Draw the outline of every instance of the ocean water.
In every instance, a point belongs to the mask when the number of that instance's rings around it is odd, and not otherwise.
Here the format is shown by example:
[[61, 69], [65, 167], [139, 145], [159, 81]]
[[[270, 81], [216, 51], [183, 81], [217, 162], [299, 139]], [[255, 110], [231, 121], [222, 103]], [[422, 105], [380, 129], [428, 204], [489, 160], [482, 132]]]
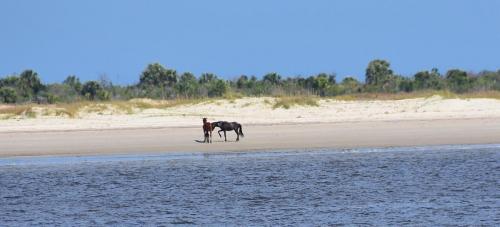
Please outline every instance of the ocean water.
[[0, 159], [0, 226], [47, 225], [120, 225], [223, 225], [397, 225], [477, 225], [500, 226], [500, 145], [475, 145], [377, 149], [276, 151], [203, 154], [199, 153], [183, 154], [77, 157], [13, 158]]

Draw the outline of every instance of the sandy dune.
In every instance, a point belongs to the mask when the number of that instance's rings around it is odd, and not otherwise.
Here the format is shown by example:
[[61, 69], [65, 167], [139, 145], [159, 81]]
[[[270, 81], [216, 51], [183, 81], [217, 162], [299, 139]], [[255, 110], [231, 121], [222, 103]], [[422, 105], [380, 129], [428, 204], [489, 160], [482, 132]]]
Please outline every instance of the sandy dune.
[[318, 107], [306, 106], [295, 106], [289, 109], [278, 108], [272, 109], [273, 98], [245, 98], [232, 101], [223, 100], [190, 105], [179, 106], [163, 109], [152, 109], [138, 110], [131, 114], [109, 111], [94, 112], [90, 113], [82, 112], [75, 119], [57, 116], [39, 116], [35, 118], [19, 118], [0, 120], [0, 132], [30, 131], [72, 130], [107, 129], [140, 128], [185, 127], [200, 126], [202, 117], [208, 117], [209, 121], [223, 120], [236, 121], [246, 125], [253, 124], [313, 123], [330, 123], [380, 121], [425, 120], [448, 119], [473, 119], [500, 118], [500, 100], [490, 99], [443, 99], [438, 96], [433, 97], [401, 100], [377, 101], [341, 101], [326, 99], [320, 101]]

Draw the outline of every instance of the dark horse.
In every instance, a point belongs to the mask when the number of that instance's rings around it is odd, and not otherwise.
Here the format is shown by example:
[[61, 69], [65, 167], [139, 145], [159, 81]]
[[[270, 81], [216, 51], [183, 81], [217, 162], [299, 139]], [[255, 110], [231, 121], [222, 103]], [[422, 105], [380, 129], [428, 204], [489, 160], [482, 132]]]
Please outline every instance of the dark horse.
[[217, 122], [213, 122], [212, 124], [212, 128], [215, 129], [215, 127], [219, 127], [220, 129], [218, 132], [219, 136], [222, 137], [220, 133], [222, 130], [224, 133], [225, 141], [227, 141], [226, 132], [226, 131], [230, 131], [234, 130], [236, 132], [237, 136], [236, 142], [237, 141], [239, 141], [239, 136], [244, 137], [244, 135], [242, 131], [242, 125], [236, 122], [219, 121]]
[[203, 126], [204, 138], [204, 142], [207, 143], [207, 142], [210, 143], [212, 142], [212, 134], [213, 128], [211, 123], [207, 121], [207, 118], [203, 118]]

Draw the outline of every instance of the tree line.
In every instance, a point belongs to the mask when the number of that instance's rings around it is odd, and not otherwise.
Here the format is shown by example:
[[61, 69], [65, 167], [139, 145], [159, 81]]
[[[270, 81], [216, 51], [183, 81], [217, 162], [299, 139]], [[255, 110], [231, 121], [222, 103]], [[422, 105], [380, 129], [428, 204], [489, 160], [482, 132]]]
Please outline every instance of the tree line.
[[179, 74], [176, 70], [166, 68], [158, 63], [149, 64], [140, 75], [139, 83], [131, 85], [116, 85], [104, 76], [97, 80], [82, 82], [76, 75], [70, 75], [60, 83], [43, 84], [37, 72], [30, 70], [25, 70], [21, 74], [6, 76], [0, 79], [0, 103], [26, 103], [30, 102], [45, 103], [70, 102], [85, 100], [126, 100], [134, 98], [142, 98], [163, 99], [220, 97], [236, 94], [244, 96], [306, 95], [328, 96], [328, 97], [348, 94], [367, 93], [375, 92], [384, 93], [410, 92], [422, 90], [446, 90], [457, 93], [497, 90], [500, 91], [500, 71], [483, 71], [479, 73], [468, 72], [458, 69], [452, 69], [442, 74], [435, 68], [418, 72], [411, 77], [407, 77], [394, 73], [388, 61], [377, 59], [368, 64], [365, 74], [365, 81], [359, 81], [353, 77], [347, 77], [337, 82], [335, 74], [322, 73], [308, 77], [297, 76], [293, 77], [289, 76], [285, 77], [277, 73], [269, 73], [260, 78], [253, 76], [242, 75], [232, 80], [225, 80], [212, 73], [204, 73], [197, 77], [193, 73], [186, 72]]

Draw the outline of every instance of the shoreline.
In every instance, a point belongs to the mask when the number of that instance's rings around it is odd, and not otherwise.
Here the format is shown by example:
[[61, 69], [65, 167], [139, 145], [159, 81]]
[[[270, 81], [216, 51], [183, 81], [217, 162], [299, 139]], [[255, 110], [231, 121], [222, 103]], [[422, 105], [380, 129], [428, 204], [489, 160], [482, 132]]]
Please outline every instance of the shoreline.
[[188, 126], [184, 127], [153, 127], [114, 129], [47, 131], [7, 132], [0, 132], [0, 158], [18, 157], [109, 155], [185, 153], [211, 153], [241, 151], [254, 151], [296, 149], [318, 149], [322, 148], [341, 149], [426, 146], [443, 145], [451, 145], [500, 144], [500, 118], [481, 118], [479, 119], [451, 119], [376, 121], [340, 122], [328, 123], [295, 123], [253, 124], [243, 125], [244, 136], [238, 143], [234, 142], [236, 135], [232, 132], [227, 132], [228, 143], [222, 141], [214, 130], [213, 144], [198, 143], [197, 140], [203, 140], [201, 128]]
[[356, 148], [343, 149], [341, 148], [336, 149], [328, 148], [304, 149], [286, 149], [264, 150], [232, 151], [234, 152], [223, 151], [221, 152], [175, 152], [153, 153], [106, 154], [90, 155], [51, 155], [29, 156], [18, 156], [0, 157], [0, 166], [36, 165], [43, 164], [64, 164], [87, 163], [117, 162], [128, 161], [144, 161], [167, 160], [173, 160], [182, 159], [216, 157], [220, 156], [229, 157], [236, 157], [247, 156], [252, 157], [256, 156], [261, 157], [280, 155], [322, 154], [339, 153], [349, 153], [353, 152], [357, 154], [387, 152], [424, 152], [427, 150], [433, 150], [446, 151], [450, 150], [457, 151], [480, 149], [496, 149], [500, 148], [500, 144], [495, 143], [493, 144], [470, 144], [446, 145], [411, 146]]

